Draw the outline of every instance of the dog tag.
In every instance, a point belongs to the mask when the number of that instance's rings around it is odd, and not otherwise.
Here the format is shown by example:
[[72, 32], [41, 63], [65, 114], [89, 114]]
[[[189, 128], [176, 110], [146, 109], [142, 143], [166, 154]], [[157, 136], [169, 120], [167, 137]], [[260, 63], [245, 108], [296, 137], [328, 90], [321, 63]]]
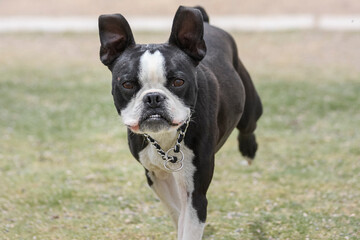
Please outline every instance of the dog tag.
[[[166, 170], [173, 172], [175, 172], [180, 171], [183, 167], [183, 163], [184, 155], [182, 151], [180, 150], [178, 153], [174, 152], [174, 148], [170, 148], [166, 153], [165, 156], [167, 160], [164, 162], [164, 166]], [[177, 157], [178, 159], [175, 163], [171, 162], [172, 158], [173, 157]], [[168, 154], [171, 153], [170, 155]]]

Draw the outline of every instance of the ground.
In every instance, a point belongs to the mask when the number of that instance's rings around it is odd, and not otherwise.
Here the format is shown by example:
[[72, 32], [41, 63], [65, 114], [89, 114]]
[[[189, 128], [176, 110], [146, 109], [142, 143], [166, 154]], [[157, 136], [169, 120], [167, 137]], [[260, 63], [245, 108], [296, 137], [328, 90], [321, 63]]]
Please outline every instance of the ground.
[[[167, 214], [147, 185], [142, 167], [131, 157], [127, 146], [125, 128], [121, 123], [113, 106], [110, 90], [110, 72], [100, 63], [98, 55], [99, 41], [96, 34], [2, 34], [0, 44], [1, 59], [0, 72], [0, 196], [0, 233], [2, 239], [164, 239], [175, 238], [175, 231]], [[264, 114], [259, 122], [257, 132], [259, 151], [253, 166], [247, 166], [237, 149], [235, 132], [216, 156], [216, 170], [208, 195], [210, 209], [204, 239], [360, 239], [360, 186], [359, 113], [360, 99], [360, 33], [298, 31], [279, 33], [234, 33], [242, 60], [252, 75], [264, 105]], [[168, 33], [137, 33], [134, 38], [141, 43], [166, 41]]]

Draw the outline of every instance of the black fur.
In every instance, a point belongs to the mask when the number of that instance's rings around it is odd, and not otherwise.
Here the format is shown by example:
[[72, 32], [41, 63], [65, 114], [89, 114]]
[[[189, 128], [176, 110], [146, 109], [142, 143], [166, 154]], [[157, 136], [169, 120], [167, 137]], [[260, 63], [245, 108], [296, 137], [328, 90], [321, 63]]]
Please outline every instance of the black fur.
[[[238, 56], [236, 44], [232, 37], [226, 32], [208, 24], [209, 18], [204, 9], [200, 7], [192, 8], [180, 7], [175, 16], [168, 44], [136, 45], [127, 22], [120, 14], [101, 16], [99, 20], [99, 25], [101, 44], [100, 56], [103, 63], [109, 67], [113, 75], [113, 95], [116, 109], [120, 112], [141, 87], [137, 78], [140, 57], [147, 49], [151, 52], [160, 51], [165, 59], [166, 78], [170, 82], [165, 86], [183, 101], [186, 106], [190, 107], [193, 113], [184, 141], [187, 147], [191, 149], [195, 155], [193, 162], [196, 169], [194, 176], [194, 191], [192, 195], [193, 205], [197, 211], [198, 218], [204, 223], [206, 219], [207, 203], [206, 194], [212, 178], [214, 169], [214, 155], [218, 151], [235, 128], [239, 129], [239, 150], [245, 157], [254, 158], [257, 150], [257, 145], [255, 136], [256, 122], [262, 114], [262, 104], [248, 73]], [[128, 134], [129, 148], [134, 157], [139, 161], [139, 152], [146, 147], [147, 143], [142, 135], [133, 134], [129, 129]], [[186, 84], [180, 89], [171, 88], [170, 81], [175, 78], [186, 79]], [[130, 80], [134, 82], [135, 87], [129, 91], [121, 88], [122, 82]], [[146, 169], [146, 175], [149, 185], [153, 184]]]

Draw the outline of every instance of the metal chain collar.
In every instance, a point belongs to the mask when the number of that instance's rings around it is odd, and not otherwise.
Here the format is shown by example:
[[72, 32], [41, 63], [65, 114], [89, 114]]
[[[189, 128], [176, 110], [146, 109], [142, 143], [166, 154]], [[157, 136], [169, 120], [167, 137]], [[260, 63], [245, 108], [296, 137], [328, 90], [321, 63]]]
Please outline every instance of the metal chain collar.
[[172, 172], [180, 171], [183, 167], [183, 165], [184, 153], [180, 150], [181, 144], [184, 138], [190, 121], [190, 116], [183, 125], [178, 129], [179, 133], [177, 140], [174, 147], [170, 148], [169, 150], [165, 152], [161, 147], [157, 141], [147, 134], [143, 134], [143, 135], [148, 141], [148, 142], [152, 144], [158, 153], [162, 158], [165, 161], [164, 164], [165, 169]]

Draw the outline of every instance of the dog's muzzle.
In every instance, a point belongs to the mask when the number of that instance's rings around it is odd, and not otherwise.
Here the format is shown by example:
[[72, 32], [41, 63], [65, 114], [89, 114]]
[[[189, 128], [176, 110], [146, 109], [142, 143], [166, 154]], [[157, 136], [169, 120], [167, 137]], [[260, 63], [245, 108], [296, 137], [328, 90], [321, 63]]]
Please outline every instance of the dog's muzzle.
[[167, 98], [164, 94], [157, 92], [150, 92], [145, 95], [142, 100], [144, 105], [143, 113], [139, 123], [141, 131], [159, 132], [160, 131], [168, 128], [172, 126], [172, 120], [168, 113], [166, 109], [165, 102]]

